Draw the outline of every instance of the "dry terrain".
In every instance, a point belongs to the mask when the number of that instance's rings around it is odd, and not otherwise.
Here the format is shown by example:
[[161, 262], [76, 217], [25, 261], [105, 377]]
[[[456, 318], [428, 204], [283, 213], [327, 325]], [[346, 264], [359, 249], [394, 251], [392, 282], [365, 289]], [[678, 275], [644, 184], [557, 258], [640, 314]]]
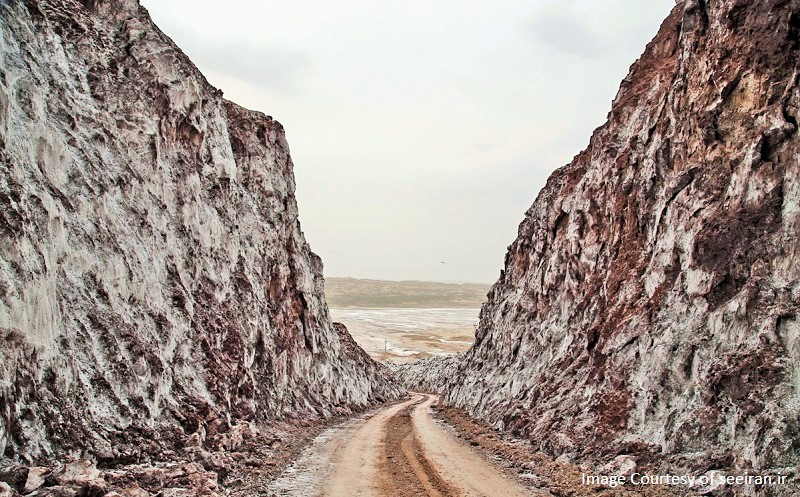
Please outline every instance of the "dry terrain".
[[363, 309], [357, 308], [330, 308], [334, 321], [344, 323], [355, 340], [370, 356], [379, 361], [399, 364], [416, 361], [421, 358], [439, 355], [446, 355], [467, 351], [474, 338], [474, 328], [478, 318], [479, 308], [447, 309], [413, 309], [391, 308]]
[[297, 460], [269, 486], [274, 495], [289, 497], [509, 497], [526, 496], [669, 497], [675, 495], [663, 486], [637, 490], [629, 486], [612, 488], [581, 483], [581, 468], [566, 462], [555, 461], [534, 450], [528, 443], [510, 438], [467, 416], [457, 409], [439, 407], [438, 396], [421, 393], [411, 393], [410, 398], [327, 429], [308, 446]]
[[347, 278], [325, 278], [325, 293], [334, 321], [343, 323], [356, 341], [370, 356], [379, 361], [398, 364], [412, 362], [425, 357], [454, 354], [466, 351], [473, 342], [480, 307], [485, 300], [490, 285], [478, 284], [449, 284], [432, 282], [406, 281], [401, 282]]
[[424, 394], [414, 394], [412, 398], [379, 411], [369, 419], [358, 418], [326, 432], [311, 445], [288, 471], [273, 484], [273, 489], [278, 495], [297, 497], [368, 497], [425, 496], [438, 497], [503, 495], [510, 497], [547, 494], [525, 486], [501, 468], [481, 455], [468, 443], [455, 436], [431, 417], [431, 405], [436, 401], [436, 397]]
[[479, 308], [486, 300], [491, 284], [453, 284], [418, 281], [390, 281], [348, 278], [330, 278], [325, 278], [325, 294], [328, 304], [332, 307], [389, 308]]

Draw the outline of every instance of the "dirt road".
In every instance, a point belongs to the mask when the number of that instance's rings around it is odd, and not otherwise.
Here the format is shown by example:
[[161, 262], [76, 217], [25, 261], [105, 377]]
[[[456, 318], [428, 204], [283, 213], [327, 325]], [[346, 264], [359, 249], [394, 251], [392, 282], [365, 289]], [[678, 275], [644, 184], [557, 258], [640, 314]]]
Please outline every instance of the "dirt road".
[[414, 394], [412, 399], [383, 409], [368, 417], [363, 417], [324, 432], [281, 477], [274, 482], [273, 489], [278, 496], [307, 497], [490, 497], [524, 497], [536, 494], [505, 474], [470, 446], [441, 427], [431, 416], [430, 407], [436, 400], [435, 396], [424, 394]]

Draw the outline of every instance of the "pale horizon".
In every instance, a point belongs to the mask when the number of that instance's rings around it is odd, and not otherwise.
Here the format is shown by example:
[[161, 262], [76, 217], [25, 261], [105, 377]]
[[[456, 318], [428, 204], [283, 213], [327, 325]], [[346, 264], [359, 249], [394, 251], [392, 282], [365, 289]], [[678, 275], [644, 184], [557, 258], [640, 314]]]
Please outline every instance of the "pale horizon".
[[468, 281], [458, 282], [438, 281], [414, 279], [396, 280], [391, 280], [375, 278], [360, 278], [345, 276], [326, 275], [324, 279], [349, 279], [365, 281], [371, 281], [393, 283], [434, 283], [450, 285], [485, 285], [489, 286], [494, 284], [496, 282], [480, 282]]

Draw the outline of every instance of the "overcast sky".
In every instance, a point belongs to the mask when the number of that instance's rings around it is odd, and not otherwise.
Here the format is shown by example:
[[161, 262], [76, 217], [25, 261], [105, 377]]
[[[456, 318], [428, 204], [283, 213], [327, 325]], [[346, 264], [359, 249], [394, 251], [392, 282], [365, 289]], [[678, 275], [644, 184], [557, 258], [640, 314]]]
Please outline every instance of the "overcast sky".
[[284, 125], [294, 161], [301, 225], [312, 248], [325, 262], [325, 275], [398, 280], [413, 279], [449, 282], [493, 282], [499, 276], [507, 246], [514, 240], [519, 222], [552, 171], [565, 164], [587, 145], [592, 130], [603, 123], [622, 78], [673, 6], [675, 0], [408, 0], [395, 2], [364, 0], [273, 2], [269, 1], [142, 0], [159, 27], [172, 37], [228, 99], [273, 116]]

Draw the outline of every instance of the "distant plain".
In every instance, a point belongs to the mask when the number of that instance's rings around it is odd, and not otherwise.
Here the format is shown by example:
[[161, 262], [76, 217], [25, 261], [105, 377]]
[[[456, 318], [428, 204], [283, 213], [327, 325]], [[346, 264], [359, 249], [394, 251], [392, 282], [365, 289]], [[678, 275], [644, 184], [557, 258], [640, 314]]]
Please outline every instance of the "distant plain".
[[356, 341], [375, 359], [383, 362], [400, 363], [412, 362], [420, 358], [438, 355], [447, 355], [466, 351], [474, 339], [474, 332], [480, 308], [490, 287], [488, 284], [453, 284], [413, 281], [396, 282], [347, 278], [326, 278], [326, 296], [333, 320], [345, 324]]

